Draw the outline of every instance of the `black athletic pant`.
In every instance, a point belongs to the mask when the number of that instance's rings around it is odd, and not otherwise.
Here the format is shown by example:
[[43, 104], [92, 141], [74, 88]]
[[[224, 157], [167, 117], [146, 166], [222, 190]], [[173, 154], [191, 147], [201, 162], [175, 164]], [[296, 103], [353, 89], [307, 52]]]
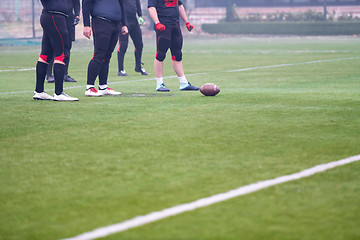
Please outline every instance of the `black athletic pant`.
[[119, 71], [124, 70], [124, 59], [128, 46], [129, 38], [129, 34], [134, 44], [135, 50], [134, 49], [135, 61], [135, 69], [140, 71], [141, 67], [141, 62], [143, 47], [142, 32], [138, 22], [137, 21], [129, 21], [128, 19], [128, 27], [129, 33], [125, 35], [119, 34], [119, 39], [118, 60], [118, 67]]
[[117, 43], [119, 32], [120, 23], [106, 20], [98, 18], [92, 18], [92, 27], [94, 43], [94, 55], [88, 66], [87, 85], [95, 85], [95, 81], [98, 75], [99, 77], [99, 85], [103, 85], [107, 84], [108, 73], [109, 69], [109, 65], [112, 53]]
[[[66, 25], [66, 15], [43, 12], [40, 18], [40, 22], [43, 29], [42, 46], [40, 58], [48, 63], [52, 57], [61, 62], [61, 63], [55, 63], [54, 66], [55, 88], [55, 93], [58, 95], [63, 92], [63, 82], [65, 65], [63, 63], [67, 61], [67, 57], [64, 53], [65, 49], [68, 49], [69, 38], [68, 31]], [[44, 92], [44, 83], [48, 64], [43, 63], [38, 61], [36, 68], [36, 92]]]
[[[67, 57], [67, 61], [65, 63], [65, 70], [64, 75], [67, 76], [68, 74], [68, 70], [70, 59], [70, 53], [72, 46], [72, 41], [75, 41], [75, 27], [74, 22], [75, 16], [72, 14], [68, 16], [67, 21], [67, 27], [69, 35], [69, 47], [68, 49], [64, 49], [64, 53]], [[47, 71], [47, 75], [51, 75], [54, 61], [54, 58], [52, 58], [48, 65]]]

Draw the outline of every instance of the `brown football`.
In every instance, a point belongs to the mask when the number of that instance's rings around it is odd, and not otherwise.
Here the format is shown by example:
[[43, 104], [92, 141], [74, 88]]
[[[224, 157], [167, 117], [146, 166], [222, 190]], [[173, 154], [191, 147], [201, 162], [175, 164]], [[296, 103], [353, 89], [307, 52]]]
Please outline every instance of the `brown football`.
[[207, 83], [202, 86], [201, 85], [200, 91], [203, 95], [208, 96], [213, 96], [217, 95], [220, 91], [220, 88], [216, 85], [211, 83]]

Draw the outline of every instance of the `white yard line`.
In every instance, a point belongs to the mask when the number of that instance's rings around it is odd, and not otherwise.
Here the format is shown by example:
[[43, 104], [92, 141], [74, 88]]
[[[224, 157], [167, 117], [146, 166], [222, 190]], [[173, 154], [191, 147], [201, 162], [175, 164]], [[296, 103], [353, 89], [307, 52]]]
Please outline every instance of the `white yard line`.
[[84, 233], [74, 237], [65, 239], [66, 240], [91, 240], [107, 236], [112, 234], [121, 232], [150, 223], [172, 216], [191, 211], [217, 203], [254, 192], [280, 184], [304, 178], [308, 177], [321, 172], [340, 166], [352, 163], [360, 160], [360, 154], [349, 158], [318, 165], [293, 174], [281, 176], [273, 179], [262, 181], [237, 188], [224, 193], [217, 194], [212, 196], [200, 199], [189, 203], [178, 205], [173, 207], [150, 213], [146, 215], [136, 217], [132, 219], [119, 223], [104, 227], [99, 228], [89, 232]]
[[[360, 59], [360, 57], [353, 57], [351, 58], [339, 58], [333, 59], [319, 60], [303, 62], [295, 63], [282, 64], [263, 66], [254, 67], [231, 70], [230, 70], [218, 72], [196, 73], [190, 74], [186, 74], [186, 76], [194, 76], [211, 74], [215, 74], [227, 72], [229, 73], [233, 72], [237, 72], [253, 70], [260, 69], [273, 68], [291, 66], [307, 64], [311, 64], [327, 62], [336, 61], [349, 60], [353, 60]], [[151, 81], [156, 80], [153, 78], [148, 78], [146, 79], [135, 80], [121, 81], [108, 83], [109, 85], [113, 84], [117, 84], [134, 82]], [[33, 93], [33, 91], [20, 91], [18, 92], [0, 92], [0, 95], [17, 94], [29, 93]], [[31, 68], [33, 69], [28, 69], [6, 70], [0, 70], [0, 72], [3, 71], [26, 71], [35, 70], [35, 68]], [[68, 87], [63, 89], [84, 88], [86, 87], [84, 86], [75, 86], [73, 87]], [[165, 79], [170, 78], [174, 78], [177, 76], [167, 76], [169, 77], [164, 77]], [[53, 89], [45, 89], [48, 90], [55, 90]]]

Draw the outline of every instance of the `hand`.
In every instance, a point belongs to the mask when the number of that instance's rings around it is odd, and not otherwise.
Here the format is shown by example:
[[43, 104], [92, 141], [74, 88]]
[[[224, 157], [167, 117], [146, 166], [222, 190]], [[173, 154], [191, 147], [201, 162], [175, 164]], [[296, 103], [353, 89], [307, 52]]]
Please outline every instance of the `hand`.
[[139, 25], [142, 26], [143, 25], [145, 21], [142, 17], [141, 15], [138, 19]]
[[75, 25], [75, 26], [79, 23], [80, 19], [79, 16], [76, 16], [74, 19], [73, 25]]
[[189, 32], [190, 31], [195, 27], [192, 25], [188, 22], [187, 21], [186, 26]]
[[122, 36], [123, 35], [124, 35], [128, 34], [128, 30], [127, 26], [123, 26], [121, 29]]
[[83, 35], [89, 39], [90, 39], [91, 35], [91, 28], [89, 26], [85, 26], [83, 31]]
[[159, 22], [156, 24], [156, 29], [162, 32], [163, 31], [165, 31], [166, 27], [162, 24]]

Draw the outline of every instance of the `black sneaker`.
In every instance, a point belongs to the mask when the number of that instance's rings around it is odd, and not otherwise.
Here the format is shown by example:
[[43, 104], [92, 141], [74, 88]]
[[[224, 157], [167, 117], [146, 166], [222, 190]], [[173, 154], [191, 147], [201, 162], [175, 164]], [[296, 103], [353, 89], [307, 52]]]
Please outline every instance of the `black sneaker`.
[[64, 78], [64, 82], [78, 82], [76, 80], [68, 75], [65, 75]]
[[148, 74], [145, 70], [145, 69], [141, 67], [140, 69], [135, 69], [135, 72], [138, 72], [142, 74], [143, 75], [148, 75]]
[[128, 76], [128, 75], [125, 70], [121, 70], [118, 72], [118, 76]]
[[162, 84], [158, 85], [160, 86], [156, 88], [156, 91], [164, 92], [168, 92], [171, 90], [167, 88], [163, 82]]
[[46, 81], [49, 83], [54, 83], [55, 81], [54, 76], [52, 75], [46, 75]]
[[186, 86], [182, 87], [180, 87], [180, 91], [197, 91], [201, 88], [191, 85], [189, 81], [188, 84]]

